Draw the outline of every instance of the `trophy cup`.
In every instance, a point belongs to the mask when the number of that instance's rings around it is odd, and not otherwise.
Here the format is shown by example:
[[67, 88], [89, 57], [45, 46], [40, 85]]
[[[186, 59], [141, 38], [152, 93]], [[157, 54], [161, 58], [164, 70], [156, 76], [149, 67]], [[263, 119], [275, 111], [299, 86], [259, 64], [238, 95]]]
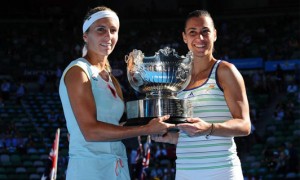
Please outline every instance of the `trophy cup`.
[[132, 125], [143, 125], [148, 123], [153, 118], [165, 115], [170, 115], [170, 118], [165, 122], [176, 124], [186, 122], [186, 117], [192, 117], [192, 106], [190, 101], [176, 98], [177, 93], [183, 90], [189, 83], [191, 78], [192, 60], [192, 52], [190, 52], [185, 56], [179, 56], [174, 49], [167, 47], [161, 49], [153, 56], [149, 57], [145, 57], [142, 51], [136, 49], [124, 58], [127, 64], [127, 74], [128, 80], [133, 89], [140, 93], [145, 94], [145, 98], [126, 102], [127, 118], [125, 125], [129, 126]]

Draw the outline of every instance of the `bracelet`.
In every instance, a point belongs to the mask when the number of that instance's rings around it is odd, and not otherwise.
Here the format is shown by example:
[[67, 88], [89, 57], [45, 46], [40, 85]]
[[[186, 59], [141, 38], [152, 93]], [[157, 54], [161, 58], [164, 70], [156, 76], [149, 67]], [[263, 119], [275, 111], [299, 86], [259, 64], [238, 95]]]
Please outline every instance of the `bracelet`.
[[209, 139], [209, 137], [213, 134], [214, 126], [214, 122], [213, 124], [212, 122], [211, 127], [209, 134], [208, 133], [205, 137], [207, 138], [205, 139]]

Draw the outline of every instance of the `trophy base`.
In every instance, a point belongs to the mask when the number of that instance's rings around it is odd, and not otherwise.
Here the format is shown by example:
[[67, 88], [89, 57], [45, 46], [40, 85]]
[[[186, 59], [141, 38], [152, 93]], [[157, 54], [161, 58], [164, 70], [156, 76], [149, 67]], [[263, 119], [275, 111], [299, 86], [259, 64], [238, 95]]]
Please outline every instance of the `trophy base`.
[[[156, 118], [154, 117], [147, 117], [143, 118], [136, 118], [125, 121], [127, 122], [123, 125], [126, 126], [134, 126], [145, 125], [149, 123], [153, 118]], [[187, 123], [186, 118], [187, 117], [171, 117], [167, 120], [163, 122], [174, 124]]]
[[127, 113], [127, 120], [125, 124], [125, 126], [129, 126], [144, 125], [148, 123], [151, 119], [163, 116], [164, 115], [170, 115], [169, 119], [164, 122], [174, 124], [184, 123], [187, 122], [185, 118], [192, 117], [192, 109], [191, 102], [188, 100], [177, 99], [159, 98], [154, 98], [152, 99], [142, 99], [140, 100], [130, 101], [126, 103]]

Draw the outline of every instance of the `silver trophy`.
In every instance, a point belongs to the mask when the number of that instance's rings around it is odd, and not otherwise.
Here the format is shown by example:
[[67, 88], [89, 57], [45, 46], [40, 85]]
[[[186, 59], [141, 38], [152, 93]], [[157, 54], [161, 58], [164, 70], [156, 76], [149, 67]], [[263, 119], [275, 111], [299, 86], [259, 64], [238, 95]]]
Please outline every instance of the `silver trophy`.
[[170, 118], [165, 122], [176, 124], [186, 122], [186, 117], [192, 117], [192, 106], [190, 101], [176, 98], [177, 93], [185, 89], [191, 80], [192, 59], [192, 52], [190, 52], [185, 56], [179, 56], [174, 49], [167, 47], [163, 49], [161, 49], [153, 55], [155, 56], [145, 57], [141, 50], [133, 50], [128, 56], [124, 57], [127, 64], [127, 75], [129, 82], [133, 89], [140, 93], [145, 94], [145, 98], [126, 102], [127, 118], [126, 125], [143, 125], [148, 123], [152, 118], [170, 114]]

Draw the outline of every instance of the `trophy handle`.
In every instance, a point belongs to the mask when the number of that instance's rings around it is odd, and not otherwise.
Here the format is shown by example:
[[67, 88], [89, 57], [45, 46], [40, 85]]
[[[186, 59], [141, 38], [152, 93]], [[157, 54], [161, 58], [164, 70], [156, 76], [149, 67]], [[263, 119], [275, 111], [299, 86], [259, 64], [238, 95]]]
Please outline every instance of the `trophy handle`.
[[125, 59], [124, 59], [127, 64], [128, 62], [128, 60], [129, 56], [127, 55], [125, 55]]
[[188, 69], [185, 68], [183, 64], [180, 65], [182, 66], [179, 66], [176, 72], [176, 78], [181, 80], [182, 81], [186, 81], [186, 80], [188, 77], [188, 73], [189, 73]]

